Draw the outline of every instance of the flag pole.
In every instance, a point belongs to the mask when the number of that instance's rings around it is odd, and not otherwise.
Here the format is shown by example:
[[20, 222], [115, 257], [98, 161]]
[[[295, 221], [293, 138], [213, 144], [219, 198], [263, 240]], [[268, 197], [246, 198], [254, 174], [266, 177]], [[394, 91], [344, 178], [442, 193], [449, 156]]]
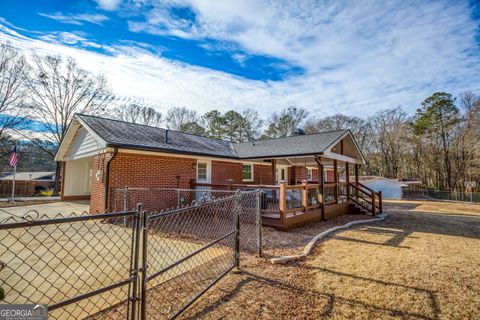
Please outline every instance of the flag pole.
[[[16, 169], [18, 162], [18, 153], [17, 146], [15, 143], [14, 151], [12, 155], [11, 164], [14, 164], [13, 180], [12, 185], [12, 201], [14, 200], [15, 194], [16, 173]], [[14, 163], [13, 161], [14, 159]], [[13, 158], [14, 157], [16, 158]]]
[[16, 174], [16, 166], [15, 164], [13, 175], [12, 191], [12, 200], [14, 200], [15, 190], [15, 180], [16, 176], [15, 178]]

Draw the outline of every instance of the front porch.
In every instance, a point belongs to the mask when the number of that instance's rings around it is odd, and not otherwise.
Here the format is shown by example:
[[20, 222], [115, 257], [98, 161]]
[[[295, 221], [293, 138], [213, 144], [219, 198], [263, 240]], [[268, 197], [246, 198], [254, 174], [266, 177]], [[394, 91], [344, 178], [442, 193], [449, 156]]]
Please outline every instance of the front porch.
[[[234, 184], [229, 181], [221, 184], [213, 184], [192, 182], [192, 188], [200, 187], [215, 190], [254, 190], [258, 189], [262, 191], [261, 196], [260, 207], [263, 225], [286, 230], [314, 222], [327, 220], [339, 215], [350, 213], [366, 214], [375, 215], [382, 212], [382, 194], [373, 190], [358, 182], [359, 164], [323, 157], [316, 157], [312, 159], [317, 163], [317, 170], [318, 176], [316, 180], [305, 180], [299, 181], [295, 184], [289, 184], [285, 181], [280, 180], [277, 168], [278, 159], [270, 159], [272, 166], [272, 181], [276, 181], [276, 185], [244, 184]], [[311, 168], [307, 159], [303, 159], [305, 169]], [[354, 172], [353, 181], [350, 181], [351, 166]], [[330, 170], [334, 174], [327, 174]]]

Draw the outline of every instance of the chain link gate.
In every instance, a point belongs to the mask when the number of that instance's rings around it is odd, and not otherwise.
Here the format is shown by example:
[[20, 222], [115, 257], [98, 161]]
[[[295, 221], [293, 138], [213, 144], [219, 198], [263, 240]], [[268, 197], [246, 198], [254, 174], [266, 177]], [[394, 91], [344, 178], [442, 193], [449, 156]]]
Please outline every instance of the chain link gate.
[[185, 207], [162, 212], [144, 211], [141, 205], [137, 206], [137, 210], [105, 214], [35, 219], [27, 221], [0, 221], [0, 287], [6, 290], [6, 298], [1, 303], [49, 304], [49, 316], [55, 319], [73, 318], [110, 319], [172, 319], [179, 315], [226, 274], [240, 263], [240, 250], [261, 252], [261, 229], [259, 191], [226, 193], [223, 197], [209, 198]]
[[[239, 192], [232, 196], [210, 202], [170, 211], [146, 215], [143, 239], [143, 267], [141, 307], [141, 319], [172, 319], [177, 317], [211, 287], [235, 267], [239, 266], [240, 252], [241, 216], [244, 209], [242, 205], [247, 203], [246, 195]], [[257, 199], [253, 193], [248, 193], [248, 199]]]
[[[137, 295], [135, 291], [138, 286], [137, 265], [135, 265], [139, 235], [140, 210], [136, 211], [94, 215], [85, 214], [77, 216], [57, 217], [52, 218], [41, 215], [37, 212], [31, 212], [22, 218], [12, 217], [0, 222], [0, 287], [4, 292], [5, 296], [0, 303], [17, 304], [41, 304], [48, 305], [49, 318], [58, 319], [96, 317], [104, 319], [128, 319], [136, 306], [129, 297]], [[104, 312], [108, 308], [112, 312]]]

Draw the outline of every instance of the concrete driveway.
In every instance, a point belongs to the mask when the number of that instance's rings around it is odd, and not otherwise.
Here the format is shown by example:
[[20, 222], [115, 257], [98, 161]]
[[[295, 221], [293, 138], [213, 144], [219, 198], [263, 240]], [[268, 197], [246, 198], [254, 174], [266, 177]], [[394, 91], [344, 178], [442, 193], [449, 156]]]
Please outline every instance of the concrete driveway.
[[85, 211], [88, 212], [90, 203], [89, 200], [80, 200], [82, 201], [62, 202], [57, 202], [38, 204], [24, 206], [8, 207], [0, 208], [0, 221], [12, 216], [20, 217], [27, 213], [31, 213], [34, 214], [34, 210], [40, 214], [44, 214], [50, 217], [53, 217], [59, 214], [63, 215], [67, 215], [73, 213], [80, 214]]

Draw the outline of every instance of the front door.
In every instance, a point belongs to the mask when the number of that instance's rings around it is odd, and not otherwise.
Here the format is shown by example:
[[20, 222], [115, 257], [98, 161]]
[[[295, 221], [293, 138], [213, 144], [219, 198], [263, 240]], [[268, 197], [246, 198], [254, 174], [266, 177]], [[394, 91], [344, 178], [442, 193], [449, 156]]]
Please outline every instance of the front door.
[[287, 181], [288, 175], [288, 167], [277, 167], [276, 170], [276, 184], [277, 184], [282, 181]]
[[[207, 184], [211, 184], [211, 162], [209, 161], [198, 160], [196, 167], [196, 182], [203, 184], [203, 183]], [[196, 186], [196, 199], [198, 201], [204, 201], [208, 200], [211, 196], [210, 186]]]

